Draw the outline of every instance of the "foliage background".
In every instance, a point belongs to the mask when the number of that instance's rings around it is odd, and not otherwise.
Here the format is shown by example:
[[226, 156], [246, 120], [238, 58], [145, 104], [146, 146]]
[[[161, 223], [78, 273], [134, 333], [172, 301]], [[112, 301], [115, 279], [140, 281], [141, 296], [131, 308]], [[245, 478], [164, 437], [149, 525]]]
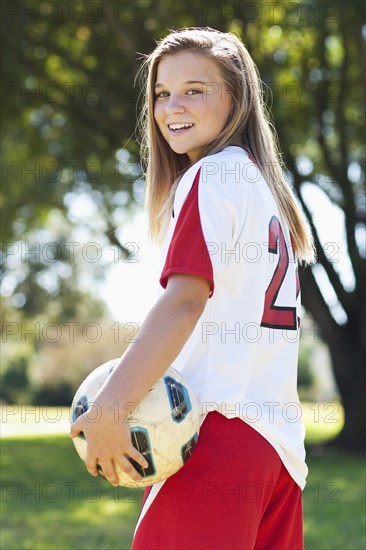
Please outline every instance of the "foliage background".
[[[361, 71], [365, 44], [364, 3], [353, 0], [349, 2], [305, 1], [272, 3], [241, 1], [212, 2], [81, 0], [77, 2], [18, 0], [2, 4], [2, 123], [2, 250], [3, 342], [7, 343], [3, 358], [2, 399], [9, 401], [67, 404], [80, 378], [100, 361], [122, 353], [129, 339], [95, 341], [82, 330], [86, 323], [108, 326], [114, 321], [97, 292], [112, 264], [111, 253], [118, 251], [122, 260], [132, 253], [123, 241], [121, 228], [143, 205], [143, 181], [135, 123], [140, 107], [140, 83], [134, 80], [143, 54], [150, 52], [169, 29], [185, 26], [208, 26], [240, 35], [258, 65], [291, 181], [315, 234], [319, 261], [316, 267], [300, 273], [304, 305], [310, 320], [303, 330], [300, 379], [303, 387], [312, 387], [308, 360], [312, 343], [327, 346], [339, 395], [345, 409], [345, 424], [337, 444], [349, 449], [364, 449], [365, 321], [361, 306], [364, 301], [365, 230], [364, 173], [364, 109], [362, 99], [365, 71]], [[321, 202], [325, 199], [341, 214], [342, 240], [324, 240], [318, 213], [308, 199], [309, 189]], [[67, 330], [58, 339], [59, 327], [68, 327], [79, 324], [73, 338]], [[94, 261], [92, 242], [103, 251], [103, 259]]]

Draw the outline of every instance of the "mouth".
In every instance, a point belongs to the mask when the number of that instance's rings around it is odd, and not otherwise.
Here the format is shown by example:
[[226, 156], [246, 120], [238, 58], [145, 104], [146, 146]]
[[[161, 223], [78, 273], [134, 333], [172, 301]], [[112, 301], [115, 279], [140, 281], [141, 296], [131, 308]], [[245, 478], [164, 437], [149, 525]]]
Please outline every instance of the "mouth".
[[169, 133], [172, 135], [178, 135], [186, 133], [195, 125], [192, 123], [177, 123], [175, 124], [168, 124]]

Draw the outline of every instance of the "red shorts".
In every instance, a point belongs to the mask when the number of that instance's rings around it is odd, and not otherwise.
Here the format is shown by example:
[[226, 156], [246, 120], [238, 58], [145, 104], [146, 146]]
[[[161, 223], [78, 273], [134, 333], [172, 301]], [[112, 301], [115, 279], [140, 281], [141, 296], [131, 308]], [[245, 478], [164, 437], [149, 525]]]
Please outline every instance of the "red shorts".
[[303, 550], [303, 527], [301, 490], [288, 473], [274, 448], [256, 430], [239, 418], [229, 419], [215, 411], [208, 414], [203, 423], [195, 450], [182, 469], [162, 483], [160, 490], [156, 493], [157, 486], [148, 487], [145, 491], [142, 509], [132, 545], [133, 550]]

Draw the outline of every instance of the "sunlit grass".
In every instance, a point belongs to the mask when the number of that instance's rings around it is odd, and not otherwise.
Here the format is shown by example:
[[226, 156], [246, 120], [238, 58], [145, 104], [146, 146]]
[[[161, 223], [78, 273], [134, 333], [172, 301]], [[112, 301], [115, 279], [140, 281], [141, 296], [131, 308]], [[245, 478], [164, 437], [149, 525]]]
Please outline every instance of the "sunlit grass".
[[22, 404], [18, 405], [12, 404], [4, 404], [0, 406], [1, 428], [1, 437], [16, 436], [26, 437], [29, 433], [32, 437], [37, 434], [64, 434], [68, 432], [69, 428], [70, 411], [69, 407], [59, 407], [45, 406], [39, 407], [32, 405]]
[[[12, 435], [26, 437], [28, 432], [32, 438], [35, 434], [50, 433], [67, 433], [69, 426], [69, 409], [66, 407], [39, 407], [23, 405], [3, 405], [0, 409], [2, 424], [2, 435], [8, 436]], [[342, 406], [337, 402], [328, 402], [324, 403], [314, 402], [304, 402], [302, 405], [302, 412], [306, 428], [306, 439], [307, 443], [311, 444], [319, 442], [323, 442], [334, 437], [340, 432], [343, 426], [344, 418], [344, 414]]]
[[306, 430], [306, 443], [309, 444], [323, 443], [335, 437], [342, 429], [344, 422], [344, 413], [343, 408], [337, 401], [324, 403], [314, 402], [306, 402], [301, 404], [302, 412]]

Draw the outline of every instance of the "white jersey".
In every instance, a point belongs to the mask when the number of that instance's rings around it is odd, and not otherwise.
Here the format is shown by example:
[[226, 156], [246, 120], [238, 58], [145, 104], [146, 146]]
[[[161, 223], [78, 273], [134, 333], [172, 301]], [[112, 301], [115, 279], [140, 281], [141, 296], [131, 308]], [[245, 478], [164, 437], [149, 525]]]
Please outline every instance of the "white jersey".
[[171, 273], [189, 273], [202, 276], [210, 280], [211, 292], [204, 310], [191, 335], [172, 365], [188, 380], [196, 394], [202, 410], [202, 420], [209, 411], [216, 410], [230, 418], [239, 417], [250, 425], [272, 444], [292, 477], [301, 488], [305, 487], [306, 472], [303, 421], [297, 391], [297, 372], [299, 333], [299, 289], [297, 271], [287, 225], [281, 218], [276, 202], [258, 167], [243, 149], [237, 146], [229, 146], [220, 152], [206, 157], [193, 164], [184, 174], [177, 187], [172, 214], [162, 247], [160, 289], [161, 294]]

